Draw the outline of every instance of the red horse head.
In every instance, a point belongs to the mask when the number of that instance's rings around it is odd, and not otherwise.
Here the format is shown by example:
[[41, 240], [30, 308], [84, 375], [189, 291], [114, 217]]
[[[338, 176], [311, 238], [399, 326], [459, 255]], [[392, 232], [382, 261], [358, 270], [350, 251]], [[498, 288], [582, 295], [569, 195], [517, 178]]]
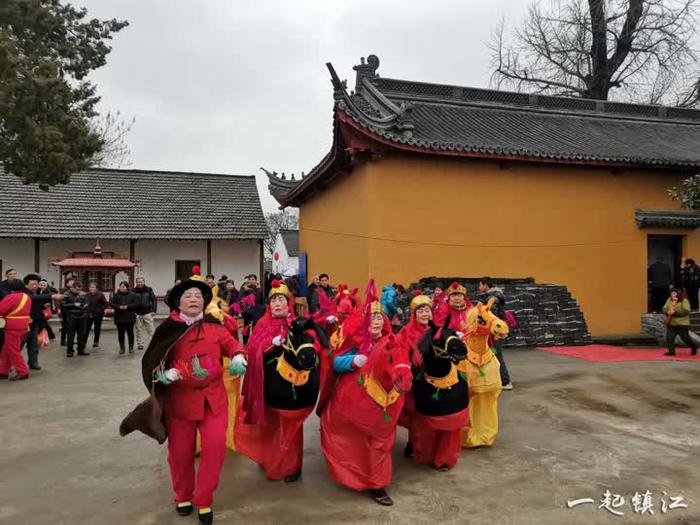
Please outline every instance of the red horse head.
[[409, 359], [409, 352], [405, 345], [398, 339], [392, 333], [383, 337], [377, 342], [369, 355], [366, 367], [368, 375], [381, 383], [386, 390], [393, 388], [404, 394], [410, 391], [413, 379]]

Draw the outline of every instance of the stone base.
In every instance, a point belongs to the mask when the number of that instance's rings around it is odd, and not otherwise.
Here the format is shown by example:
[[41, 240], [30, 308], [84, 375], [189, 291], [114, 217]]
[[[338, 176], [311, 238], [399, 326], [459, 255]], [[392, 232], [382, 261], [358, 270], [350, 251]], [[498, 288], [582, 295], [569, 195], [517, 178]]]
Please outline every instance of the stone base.
[[[666, 346], [666, 332], [665, 315], [660, 313], [647, 313], [641, 315], [642, 325], [642, 333], [655, 337], [661, 346]], [[691, 338], [700, 346], [700, 335], [694, 332], [691, 327], [690, 334]], [[677, 345], [682, 345], [684, 344], [678, 336], [675, 341]]]

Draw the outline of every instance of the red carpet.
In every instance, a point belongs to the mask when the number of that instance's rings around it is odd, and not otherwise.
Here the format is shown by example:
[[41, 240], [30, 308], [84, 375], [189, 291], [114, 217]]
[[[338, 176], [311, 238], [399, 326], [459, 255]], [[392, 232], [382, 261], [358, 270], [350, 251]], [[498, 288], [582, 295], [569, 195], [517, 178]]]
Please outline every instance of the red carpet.
[[689, 348], [676, 348], [676, 356], [663, 356], [667, 349], [663, 348], [655, 348], [649, 349], [621, 347], [609, 345], [595, 345], [578, 346], [540, 347], [536, 350], [546, 352], [573, 358], [581, 359], [592, 362], [615, 362], [638, 361], [696, 361], [700, 362], [700, 356], [691, 357]]

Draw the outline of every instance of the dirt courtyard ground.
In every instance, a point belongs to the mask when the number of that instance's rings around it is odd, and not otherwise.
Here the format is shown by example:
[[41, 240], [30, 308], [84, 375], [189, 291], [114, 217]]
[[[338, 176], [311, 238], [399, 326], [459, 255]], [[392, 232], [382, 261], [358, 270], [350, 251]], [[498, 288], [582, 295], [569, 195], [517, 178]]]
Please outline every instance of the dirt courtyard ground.
[[[266, 481], [257, 466], [235, 452], [228, 455], [215, 501], [216, 523], [302, 523], [306, 524], [459, 523], [474, 525], [567, 525], [609, 523], [700, 525], [700, 362], [591, 363], [529, 350], [505, 351], [515, 389], [501, 394], [501, 432], [494, 448], [464, 451], [460, 462], [452, 472], [441, 473], [411, 463], [400, 455], [407, 436], [401, 430], [394, 452], [394, 481], [389, 490], [396, 505], [382, 509], [365, 496], [337, 486], [329, 476], [319, 446], [317, 418], [307, 421], [303, 480], [293, 485]], [[123, 524], [136, 525], [197, 523], [196, 517], [180, 518], [173, 511], [165, 447], [139, 434], [121, 438], [116, 430], [121, 419], [146, 393], [139, 379], [140, 355], [118, 357], [114, 331], [104, 332], [104, 345], [90, 356], [67, 359], [56, 343], [41, 355], [42, 370], [23, 383], [0, 382], [0, 524]], [[634, 493], [651, 492], [654, 515], [635, 513], [631, 501]], [[606, 490], [625, 498], [617, 516], [598, 508]], [[687, 508], [661, 510], [663, 491], [668, 504], [673, 496], [682, 495]], [[595, 502], [567, 508], [567, 501], [591, 497]]]

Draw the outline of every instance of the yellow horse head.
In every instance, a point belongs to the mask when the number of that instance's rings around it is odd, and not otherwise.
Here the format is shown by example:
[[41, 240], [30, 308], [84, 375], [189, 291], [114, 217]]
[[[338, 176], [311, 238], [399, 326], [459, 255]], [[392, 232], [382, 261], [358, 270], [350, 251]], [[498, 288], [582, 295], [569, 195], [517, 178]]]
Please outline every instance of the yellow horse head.
[[484, 306], [480, 301], [467, 312], [465, 324], [463, 328], [466, 336], [492, 336], [497, 339], [501, 339], [507, 337], [509, 333], [509, 329], [508, 325], [494, 314], [490, 311], [496, 299], [492, 296]]

